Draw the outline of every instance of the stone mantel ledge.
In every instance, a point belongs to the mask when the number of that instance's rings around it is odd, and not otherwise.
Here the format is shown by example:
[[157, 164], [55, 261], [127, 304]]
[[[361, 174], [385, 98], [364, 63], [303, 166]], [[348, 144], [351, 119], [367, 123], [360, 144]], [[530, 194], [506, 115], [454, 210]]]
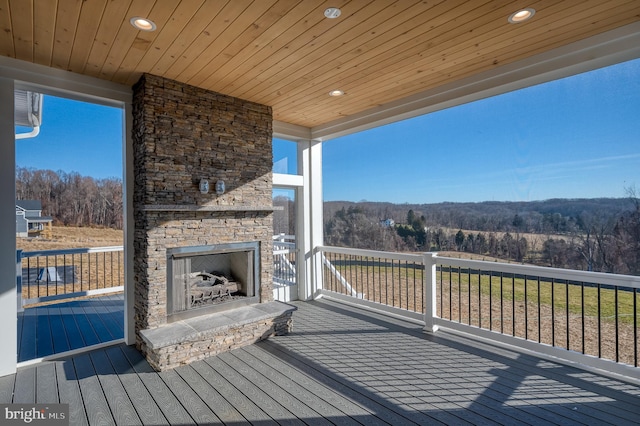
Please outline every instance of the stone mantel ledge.
[[148, 348], [154, 350], [174, 345], [178, 345], [187, 341], [197, 341], [218, 333], [234, 328], [264, 320], [272, 319], [296, 311], [297, 307], [278, 301], [260, 303], [211, 314], [204, 315], [171, 323], [155, 328], [140, 331], [140, 336]]
[[271, 212], [284, 210], [283, 206], [262, 206], [240, 205], [144, 205], [142, 208], [143, 211], [156, 212]]

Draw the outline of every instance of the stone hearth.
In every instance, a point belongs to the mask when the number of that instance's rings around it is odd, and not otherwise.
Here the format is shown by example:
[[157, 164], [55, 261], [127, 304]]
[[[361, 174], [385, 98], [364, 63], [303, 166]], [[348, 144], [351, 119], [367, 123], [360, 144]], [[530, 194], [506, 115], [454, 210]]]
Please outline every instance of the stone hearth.
[[292, 328], [292, 314], [295, 308], [284, 303], [274, 301], [231, 310], [215, 314], [204, 315], [172, 323], [168, 325], [146, 330], [140, 332], [143, 343], [144, 351], [148, 361], [156, 370], [161, 371], [169, 369], [251, 343], [276, 335], [287, 334]]
[[[144, 75], [134, 87], [133, 109], [134, 195], [135, 230], [134, 239], [135, 306], [135, 326], [138, 348], [151, 359], [155, 350], [141, 336], [142, 330], [153, 330], [167, 325], [167, 249], [252, 241], [259, 243], [259, 303], [269, 303], [273, 299], [272, 208], [272, 116], [270, 107], [245, 101], [151, 75]], [[209, 193], [202, 193], [198, 184], [204, 179], [212, 183]], [[221, 195], [215, 192], [216, 181], [224, 181], [226, 189]], [[260, 331], [260, 339], [274, 333], [275, 329]], [[202, 350], [219, 352], [208, 345]], [[256, 339], [252, 336], [247, 343]]]

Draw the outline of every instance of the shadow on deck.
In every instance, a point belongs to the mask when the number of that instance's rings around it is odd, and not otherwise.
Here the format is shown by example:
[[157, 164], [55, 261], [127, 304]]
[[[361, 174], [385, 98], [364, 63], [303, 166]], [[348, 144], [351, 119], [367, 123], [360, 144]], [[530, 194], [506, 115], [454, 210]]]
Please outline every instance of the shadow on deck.
[[312, 302], [295, 302], [298, 309], [294, 314], [294, 332], [161, 373], [155, 373], [133, 347], [118, 345], [63, 359], [20, 369], [17, 374], [0, 378], [0, 403], [70, 403], [71, 424], [247, 424], [437, 424], [636, 424], [640, 418], [640, 386], [631, 384], [519, 353], [443, 333], [434, 336], [423, 333], [420, 326], [326, 300]]
[[123, 338], [124, 334], [124, 295], [121, 293], [112, 295], [93, 298], [89, 298], [31, 308], [27, 308], [22, 312], [18, 314], [18, 362], [22, 362], [45, 357]]

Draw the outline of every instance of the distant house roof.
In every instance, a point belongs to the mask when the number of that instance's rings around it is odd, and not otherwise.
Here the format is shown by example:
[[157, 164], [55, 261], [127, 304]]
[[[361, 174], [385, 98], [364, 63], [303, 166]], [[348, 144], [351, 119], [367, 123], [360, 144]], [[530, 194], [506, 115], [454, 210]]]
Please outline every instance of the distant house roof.
[[25, 210], [42, 210], [42, 205], [40, 201], [38, 200], [16, 200], [16, 206], [21, 208]]
[[35, 223], [48, 223], [53, 221], [53, 218], [49, 216], [27, 216], [26, 219], [28, 222]]

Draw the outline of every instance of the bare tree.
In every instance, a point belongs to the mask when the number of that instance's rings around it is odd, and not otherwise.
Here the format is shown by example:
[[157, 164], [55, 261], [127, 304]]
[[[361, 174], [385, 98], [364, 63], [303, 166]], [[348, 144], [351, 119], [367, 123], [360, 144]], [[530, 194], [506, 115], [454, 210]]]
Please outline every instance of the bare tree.
[[102, 226], [123, 229], [123, 197], [122, 180], [114, 178], [97, 180], [91, 177], [84, 177], [75, 172], [67, 173], [61, 171], [39, 170], [17, 167], [16, 172], [16, 199], [33, 199], [41, 201], [44, 215], [53, 217], [55, 223], [79, 226]]

